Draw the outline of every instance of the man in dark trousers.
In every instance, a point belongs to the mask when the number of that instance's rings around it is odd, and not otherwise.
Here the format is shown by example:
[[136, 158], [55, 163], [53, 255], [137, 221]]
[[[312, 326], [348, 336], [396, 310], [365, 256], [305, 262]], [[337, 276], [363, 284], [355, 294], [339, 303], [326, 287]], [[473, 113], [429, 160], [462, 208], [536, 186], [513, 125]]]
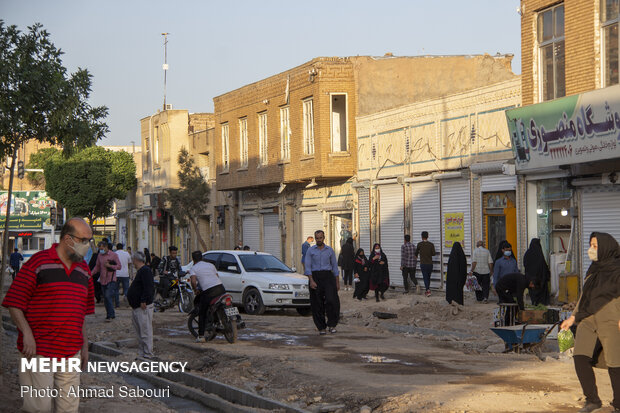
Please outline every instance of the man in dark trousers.
[[[310, 300], [313, 316], [313, 320], [321, 336], [326, 334], [326, 327], [332, 333], [336, 333], [336, 326], [338, 322], [340, 311], [340, 305], [338, 293], [340, 287], [339, 280], [339, 271], [335, 254], [332, 248], [324, 244], [325, 235], [322, 230], [316, 230], [315, 235], [316, 244], [308, 249], [305, 258], [305, 273], [309, 278], [310, 296]], [[327, 323], [325, 318], [327, 315]]]
[[425, 286], [425, 296], [428, 297], [431, 295], [430, 288], [431, 275], [433, 270], [433, 256], [437, 254], [433, 243], [427, 240], [429, 235], [427, 231], [423, 231], [421, 234], [422, 241], [417, 244], [415, 255], [420, 258], [420, 266]]
[[525, 275], [521, 273], [515, 272], [513, 273], [505, 274], [498, 282], [496, 286], [496, 291], [499, 298], [499, 303], [514, 303], [515, 296], [520, 310], [524, 310], [524, 303], [523, 296], [525, 288], [534, 288], [534, 282], [527, 279]]
[[132, 309], [132, 321], [138, 337], [138, 356], [149, 359], [154, 357], [153, 350], [153, 332], [152, 328], [153, 308], [154, 284], [153, 275], [151, 269], [145, 264], [146, 258], [143, 252], [137, 251], [132, 254], [133, 265], [136, 270], [136, 275], [127, 292], [127, 299]]
[[404, 237], [404, 242], [401, 248], [401, 264], [400, 268], [402, 272], [405, 294], [409, 293], [409, 284], [408, 280], [410, 278], [414, 286], [418, 289], [418, 284], [415, 276], [417, 261], [416, 252], [416, 248], [410, 241], [410, 235], [406, 234]]

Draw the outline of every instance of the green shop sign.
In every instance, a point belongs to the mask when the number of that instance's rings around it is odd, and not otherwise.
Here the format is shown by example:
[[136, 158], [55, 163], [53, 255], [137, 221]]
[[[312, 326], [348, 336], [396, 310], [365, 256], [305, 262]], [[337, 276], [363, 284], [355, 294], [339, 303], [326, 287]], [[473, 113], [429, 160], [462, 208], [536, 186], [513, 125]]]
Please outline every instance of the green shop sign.
[[45, 191], [13, 191], [10, 203], [8, 200], [8, 191], [0, 191], [0, 225], [3, 230], [6, 220], [7, 208], [10, 204], [10, 213], [9, 230], [35, 230], [42, 229], [44, 224], [50, 225], [50, 207], [54, 206], [54, 201], [48, 197]]
[[620, 85], [606, 88], [506, 111], [507, 118], [517, 170], [528, 170], [548, 167], [583, 163], [607, 159], [620, 158]]

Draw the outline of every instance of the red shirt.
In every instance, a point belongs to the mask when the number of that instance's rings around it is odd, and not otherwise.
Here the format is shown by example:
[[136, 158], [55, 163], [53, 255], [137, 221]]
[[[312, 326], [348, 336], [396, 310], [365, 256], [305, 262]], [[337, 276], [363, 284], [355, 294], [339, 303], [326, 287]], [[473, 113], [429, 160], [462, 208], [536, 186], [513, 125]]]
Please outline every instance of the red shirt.
[[[10, 287], [2, 304], [5, 307], [14, 307], [22, 310], [35, 338], [36, 344], [36, 354], [47, 357], [66, 358], [74, 355], [82, 348], [83, 340], [82, 331], [85, 315], [94, 313], [94, 287], [88, 266], [84, 261], [73, 263], [68, 270], [55, 251], [58, 244], [53, 244], [51, 248], [34, 254], [22, 267]], [[20, 330], [16, 346], [21, 353], [23, 349], [23, 336]]]

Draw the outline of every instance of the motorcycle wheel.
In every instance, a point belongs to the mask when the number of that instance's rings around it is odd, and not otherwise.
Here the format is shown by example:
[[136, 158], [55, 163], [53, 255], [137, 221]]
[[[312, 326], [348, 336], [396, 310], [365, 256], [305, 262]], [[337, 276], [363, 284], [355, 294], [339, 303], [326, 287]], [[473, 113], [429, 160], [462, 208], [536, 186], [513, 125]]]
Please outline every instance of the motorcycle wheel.
[[231, 321], [229, 317], [225, 314], [224, 308], [219, 308], [217, 311], [217, 316], [218, 316], [223, 327], [224, 336], [229, 343], [234, 343], [237, 339], [237, 325]]
[[193, 336], [194, 338], [198, 336], [198, 328], [199, 326], [198, 321], [198, 317], [199, 317], [197, 313], [191, 312], [188, 318], [188, 328], [190, 332]]
[[[179, 296], [178, 307], [179, 311], [183, 313], [189, 313], [193, 308], [193, 295], [186, 291], [182, 291], [182, 296], [180, 297]], [[182, 303], [181, 298], [182, 297], [183, 302]]]

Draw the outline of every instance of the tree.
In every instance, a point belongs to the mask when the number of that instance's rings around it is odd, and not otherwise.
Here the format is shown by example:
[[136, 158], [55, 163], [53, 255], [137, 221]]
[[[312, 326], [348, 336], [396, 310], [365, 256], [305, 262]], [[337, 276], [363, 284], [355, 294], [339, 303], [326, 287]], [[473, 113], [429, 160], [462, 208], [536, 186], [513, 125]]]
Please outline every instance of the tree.
[[[91, 76], [86, 69], [78, 69], [75, 73], [68, 75], [61, 59], [62, 52], [51, 43], [48, 32], [44, 30], [40, 24], [35, 24], [22, 34], [15, 25], [8, 26], [0, 19], [0, 159], [10, 158], [8, 196], [11, 200], [17, 151], [20, 146], [31, 140], [35, 140], [62, 147], [65, 152], [70, 153], [73, 149], [92, 145], [109, 130], [104, 120], [107, 115], [108, 110], [105, 106], [93, 107], [87, 102], [91, 89]], [[6, 258], [8, 250], [8, 230], [11, 216], [7, 212], [2, 245], [2, 256]], [[3, 259], [0, 268], [0, 274], [4, 274], [7, 259]], [[3, 290], [4, 276], [0, 280], [0, 295]], [[1, 353], [0, 354], [0, 386], [2, 382]], [[4, 335], [0, 324], [0, 337]]]
[[49, 196], [66, 208], [71, 216], [81, 216], [86, 217], [92, 222], [95, 218], [108, 216], [112, 213], [113, 200], [126, 198], [128, 191], [135, 187], [137, 183], [136, 174], [136, 167], [132, 154], [122, 151], [111, 151], [101, 147], [95, 146], [76, 151], [68, 156], [58, 151], [54, 155], [50, 156], [44, 164], [45, 188]]
[[169, 202], [171, 206], [171, 212], [178, 220], [181, 227], [187, 227], [190, 222], [192, 223], [199, 242], [203, 250], [207, 250], [207, 246], [200, 233], [198, 223], [198, 217], [203, 213], [205, 208], [209, 201], [210, 188], [201, 173], [195, 162], [186, 149], [182, 146], [178, 156], [178, 161], [180, 168], [177, 174], [181, 188], [175, 189], [169, 189], [165, 190], [164, 195], [165, 200]]
[[[59, 150], [56, 148], [44, 148], [39, 150], [36, 152], [31, 154], [29, 162], [26, 167], [29, 169], [44, 169], [45, 163], [51, 158], [59, 153]], [[41, 189], [45, 188], [45, 181], [43, 172], [28, 172], [27, 177], [28, 181], [37, 189]]]

